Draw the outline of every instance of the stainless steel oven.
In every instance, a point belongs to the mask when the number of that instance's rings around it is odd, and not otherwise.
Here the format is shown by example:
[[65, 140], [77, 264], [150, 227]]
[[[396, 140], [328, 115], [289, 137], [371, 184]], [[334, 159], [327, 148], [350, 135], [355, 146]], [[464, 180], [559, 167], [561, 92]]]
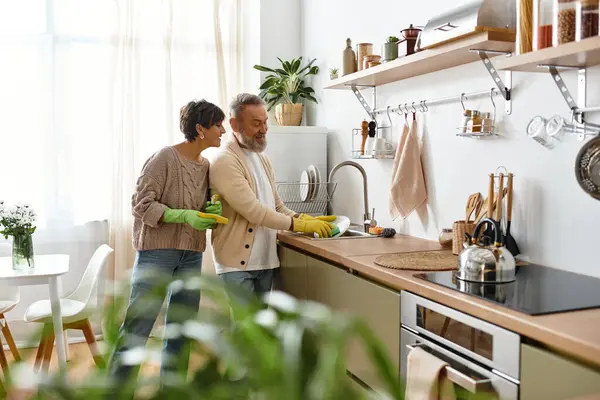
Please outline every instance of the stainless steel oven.
[[406, 379], [408, 353], [417, 346], [447, 362], [446, 372], [448, 377], [456, 386], [473, 393], [485, 392], [496, 395], [498, 399], [518, 399], [520, 374], [520, 335], [411, 293], [402, 291], [401, 296], [401, 332], [400, 367], [402, 379]]

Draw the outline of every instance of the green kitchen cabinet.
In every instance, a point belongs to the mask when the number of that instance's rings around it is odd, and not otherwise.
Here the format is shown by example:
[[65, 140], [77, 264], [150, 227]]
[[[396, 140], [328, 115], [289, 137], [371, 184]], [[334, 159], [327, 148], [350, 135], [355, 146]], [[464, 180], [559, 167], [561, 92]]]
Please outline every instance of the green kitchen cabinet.
[[307, 256], [284, 246], [279, 246], [278, 250], [281, 268], [280, 275], [280, 290], [281, 290], [301, 300], [307, 300]]
[[[387, 353], [397, 369], [399, 368], [400, 346], [400, 294], [392, 290], [388, 289], [352, 273], [348, 270], [316, 259], [311, 257], [307, 257], [307, 295], [308, 299], [325, 304], [333, 310], [347, 313], [360, 318], [365, 321], [387, 348]], [[353, 341], [348, 350], [348, 363], [347, 368], [352, 374], [370, 387], [375, 389], [383, 387], [378, 374], [360, 343]]]
[[594, 395], [600, 395], [600, 370], [595, 370], [562, 356], [543, 349], [525, 344], [521, 344], [521, 373], [520, 400], [536, 399], [553, 400], [575, 399], [579, 397]]

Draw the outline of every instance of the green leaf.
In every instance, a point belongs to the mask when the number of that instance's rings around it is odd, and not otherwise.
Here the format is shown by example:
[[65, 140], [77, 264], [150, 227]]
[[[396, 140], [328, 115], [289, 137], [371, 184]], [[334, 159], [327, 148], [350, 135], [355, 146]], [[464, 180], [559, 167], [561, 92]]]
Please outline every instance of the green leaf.
[[266, 89], [271, 87], [277, 83], [279, 79], [275, 78], [269, 78], [271, 79], [266, 79], [263, 83], [259, 88], [260, 89]]
[[289, 76], [288, 72], [287, 72], [284, 70], [280, 69], [276, 69], [275, 72], [276, 72], [280, 75], [284, 77], [285, 77]]
[[254, 69], [264, 72], [271, 72], [275, 73], [275, 71], [274, 70], [267, 67], [262, 66], [258, 65], [254, 65]]
[[307, 94], [303, 94], [302, 97], [317, 104], [318, 104], [318, 102], [316, 98], [312, 96]]
[[294, 73], [298, 73], [298, 70], [301, 64], [302, 57], [300, 57], [300, 58], [294, 61], [292, 65], [291, 70]]
[[311, 68], [313, 63], [316, 61], [316, 57], [315, 59], [311, 60], [308, 64], [299, 71], [298, 70], [298, 74], [300, 74], [307, 70]]

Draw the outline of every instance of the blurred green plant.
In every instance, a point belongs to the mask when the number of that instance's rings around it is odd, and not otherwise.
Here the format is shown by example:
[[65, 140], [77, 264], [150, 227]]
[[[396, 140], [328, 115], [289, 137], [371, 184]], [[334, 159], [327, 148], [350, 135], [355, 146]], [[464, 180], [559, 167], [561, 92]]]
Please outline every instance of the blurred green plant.
[[[62, 400], [129, 399], [144, 393], [143, 398], [156, 399], [180, 398], [217, 400], [244, 399], [277, 400], [312, 400], [403, 399], [404, 389], [383, 345], [364, 322], [347, 315], [336, 313], [317, 303], [298, 300], [282, 292], [276, 291], [262, 301], [239, 287], [225, 287], [219, 278], [209, 276], [164, 283], [157, 286], [152, 295], [162, 300], [169, 284], [172, 290], [199, 290], [215, 304], [214, 308], [202, 308], [196, 317], [188, 319], [182, 324], [166, 327], [170, 335], [182, 335], [190, 339], [195, 352], [200, 352], [205, 362], [188, 373], [189, 379], [182, 372], [161, 378], [157, 376], [133, 376], [126, 382], [112, 379], [107, 370], [93, 368], [85, 379], [74, 383], [59, 374], [28, 384], [36, 387], [33, 399], [44, 400]], [[358, 338], [369, 355], [374, 367], [386, 386], [386, 393], [360, 390], [348, 378], [346, 370], [346, 351], [349, 341]], [[104, 312], [105, 358], [109, 359], [119, 339], [119, 327], [127, 300], [127, 295], [120, 295]], [[127, 362], [138, 367], [146, 360], [160, 356], [160, 349], [147, 348], [132, 349], [127, 356]], [[9, 380], [8, 385], [22, 386], [22, 378], [32, 380], [31, 375]], [[173, 309], [169, 311], [189, 315], [187, 310]], [[75, 368], [71, 362], [68, 368]]]

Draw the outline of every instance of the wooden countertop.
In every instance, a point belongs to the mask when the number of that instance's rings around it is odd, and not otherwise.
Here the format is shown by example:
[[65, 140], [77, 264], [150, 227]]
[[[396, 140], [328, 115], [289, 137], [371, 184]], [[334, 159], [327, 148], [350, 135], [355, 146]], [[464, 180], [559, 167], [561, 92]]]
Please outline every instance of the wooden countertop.
[[360, 274], [385, 286], [398, 290], [406, 290], [515, 332], [544, 344], [555, 351], [580, 360], [587, 364], [600, 368], [600, 309], [594, 309], [538, 316], [527, 315], [415, 277], [416, 271], [405, 271], [389, 269], [377, 266], [374, 261], [378, 255], [392, 253], [438, 250], [442, 247], [436, 242], [403, 235], [388, 239], [378, 238], [368, 238], [341, 240], [310, 240], [304, 237], [288, 233], [280, 233], [277, 238], [282, 243], [354, 270]]

